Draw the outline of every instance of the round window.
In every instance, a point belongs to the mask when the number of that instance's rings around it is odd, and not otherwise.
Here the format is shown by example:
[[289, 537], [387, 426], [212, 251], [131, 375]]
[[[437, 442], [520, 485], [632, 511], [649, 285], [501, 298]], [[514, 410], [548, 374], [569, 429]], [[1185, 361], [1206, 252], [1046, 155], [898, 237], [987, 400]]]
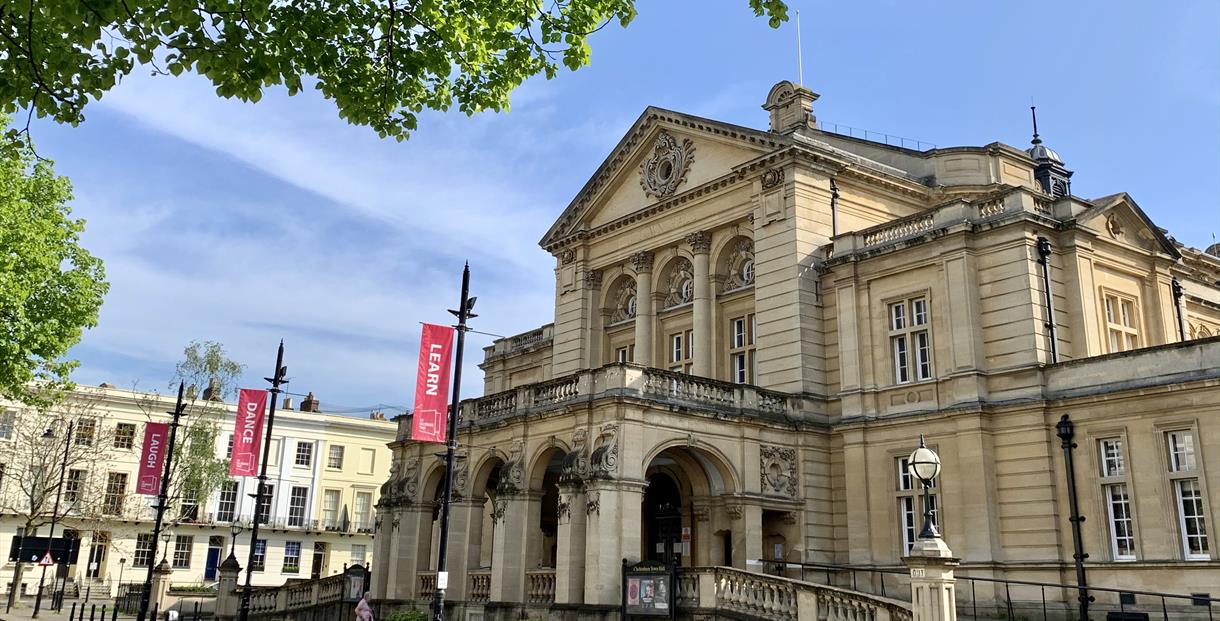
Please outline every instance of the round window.
[[741, 275], [743, 282], [749, 283], [754, 280], [754, 261], [751, 259], [747, 259], [742, 266]]
[[626, 304], [626, 313], [630, 316], [635, 316], [637, 308], [637, 300], [635, 296], [628, 297]]
[[693, 297], [693, 280], [688, 279], [683, 281], [680, 288], [682, 299], [685, 301], [691, 300]]
[[673, 174], [673, 162], [667, 160], [660, 163], [658, 167], [658, 177], [661, 181], [665, 182], [669, 181]]

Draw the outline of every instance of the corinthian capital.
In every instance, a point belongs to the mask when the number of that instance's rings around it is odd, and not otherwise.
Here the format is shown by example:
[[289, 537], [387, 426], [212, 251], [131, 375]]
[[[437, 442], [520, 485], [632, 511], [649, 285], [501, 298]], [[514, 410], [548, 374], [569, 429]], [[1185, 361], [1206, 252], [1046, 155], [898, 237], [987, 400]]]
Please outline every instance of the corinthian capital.
[[653, 252], [641, 251], [632, 255], [632, 260], [636, 271], [642, 273], [652, 272], [654, 257]]
[[690, 233], [686, 238], [687, 243], [691, 246], [691, 251], [695, 254], [705, 254], [710, 252], [711, 236], [706, 232], [700, 232]]

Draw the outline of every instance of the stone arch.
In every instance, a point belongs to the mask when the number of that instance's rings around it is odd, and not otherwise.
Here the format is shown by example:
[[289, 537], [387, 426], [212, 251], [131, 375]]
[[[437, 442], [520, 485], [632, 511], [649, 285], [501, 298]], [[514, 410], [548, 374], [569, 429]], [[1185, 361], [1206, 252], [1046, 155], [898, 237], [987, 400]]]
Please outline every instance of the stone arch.
[[492, 563], [492, 552], [497, 534], [493, 513], [497, 496], [497, 489], [501, 469], [507, 462], [508, 457], [501, 451], [492, 448], [471, 470], [470, 496], [472, 514], [470, 519], [476, 526], [471, 529], [471, 536], [469, 542], [468, 561], [470, 568], [490, 568]]
[[525, 549], [527, 566], [555, 567], [558, 553], [558, 531], [559, 485], [563, 463], [569, 451], [566, 445], [562, 445], [557, 441], [542, 448], [535, 457], [526, 474], [527, 502], [536, 504], [537, 510], [529, 513], [532, 519], [528, 529]]
[[635, 317], [636, 309], [635, 297], [636, 293], [636, 279], [625, 273], [620, 274], [607, 280], [608, 284], [603, 288], [601, 298], [600, 307], [605, 318], [604, 324], [608, 326], [620, 323]]
[[654, 291], [658, 301], [657, 308], [662, 310], [676, 307], [692, 302], [694, 298], [694, 270], [691, 256], [679, 250], [673, 250], [671, 255], [661, 264], [661, 268], [656, 272], [657, 276], [654, 282]]
[[705, 495], [732, 495], [742, 490], [740, 474], [732, 466], [732, 461], [720, 449], [705, 443], [691, 444], [687, 438], [667, 440], [659, 443], [647, 452], [642, 462], [645, 471], [663, 453], [669, 451], [680, 456], [677, 461], [694, 473], [701, 474], [706, 484]]
[[737, 234], [728, 239], [725, 243], [716, 250], [715, 270], [721, 283], [717, 293], [731, 292], [748, 288], [754, 284], [754, 246], [753, 241], [749, 236], [742, 234]]
[[557, 451], [560, 464], [565, 456], [571, 452], [571, 447], [563, 440], [557, 437], [551, 437], [547, 443], [538, 449], [528, 464], [526, 474], [528, 489], [537, 491], [541, 489], [542, 480]]

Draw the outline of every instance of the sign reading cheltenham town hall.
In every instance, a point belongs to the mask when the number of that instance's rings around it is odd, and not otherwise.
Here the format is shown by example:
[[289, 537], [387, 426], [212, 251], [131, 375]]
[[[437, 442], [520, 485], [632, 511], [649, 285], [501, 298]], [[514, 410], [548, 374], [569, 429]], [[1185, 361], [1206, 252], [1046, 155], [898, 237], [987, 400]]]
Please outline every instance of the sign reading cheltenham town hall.
[[[819, 130], [811, 90], [783, 81], [766, 94], [757, 129], [650, 107], [636, 121], [540, 240], [555, 262], [554, 315], [523, 323], [523, 332], [484, 348], [484, 397], [460, 403], [447, 561], [446, 604], [457, 619], [614, 618], [621, 613], [679, 615], [715, 608], [783, 620], [812, 592], [821, 606], [846, 606], [868, 619], [910, 618], [910, 574], [903, 561], [915, 549], [924, 513], [955, 556], [959, 599], [970, 577], [1076, 585], [1085, 574], [1097, 610], [1119, 610], [1120, 594], [1103, 588], [1200, 594], [1220, 592], [1216, 530], [1220, 510], [1220, 312], [1220, 257], [1176, 243], [1122, 189], [1094, 198], [1072, 195], [1073, 170], [1036, 134], [1028, 149], [1001, 143], [916, 150]], [[413, 427], [444, 421], [443, 405], [423, 422], [400, 417], [391, 473], [379, 501], [371, 595], [383, 611], [427, 607], [437, 589], [438, 510], [444, 470], [437, 443], [410, 440]], [[981, 611], [1040, 605], [1039, 591], [979, 582], [973, 596]], [[922, 435], [944, 467], [925, 492], [906, 462]], [[1049, 588], [1048, 607], [1071, 611], [1078, 595], [1074, 588]], [[646, 562], [676, 573], [629, 577], [623, 566]], [[810, 592], [829, 581], [840, 590]], [[1076, 543], [1088, 559], [1076, 567]]]

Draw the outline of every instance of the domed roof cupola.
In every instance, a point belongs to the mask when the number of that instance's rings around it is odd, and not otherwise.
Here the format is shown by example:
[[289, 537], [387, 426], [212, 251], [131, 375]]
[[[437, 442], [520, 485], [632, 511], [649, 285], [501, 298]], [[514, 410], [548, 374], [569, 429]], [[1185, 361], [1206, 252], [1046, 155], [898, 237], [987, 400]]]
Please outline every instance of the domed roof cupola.
[[1030, 147], [1025, 152], [1036, 163], [1035, 174], [1035, 180], [1040, 185], [1044, 192], [1056, 198], [1070, 195], [1070, 179], [1073, 173], [1065, 168], [1062, 160], [1057, 152], [1043, 144], [1038, 132], [1036, 120], [1036, 107], [1031, 106], [1031, 114], [1033, 122], [1033, 136]]

